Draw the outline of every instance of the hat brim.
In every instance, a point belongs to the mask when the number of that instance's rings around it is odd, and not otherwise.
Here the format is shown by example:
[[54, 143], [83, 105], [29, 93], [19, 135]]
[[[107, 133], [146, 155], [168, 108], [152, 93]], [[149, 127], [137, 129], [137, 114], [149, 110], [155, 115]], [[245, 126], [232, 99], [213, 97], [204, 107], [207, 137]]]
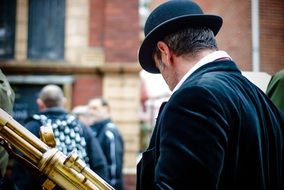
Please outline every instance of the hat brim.
[[215, 36], [219, 31], [222, 25], [223, 21], [221, 17], [214, 15], [205, 15], [186, 15], [174, 18], [175, 19], [167, 20], [166, 22], [162, 23], [156, 27], [147, 35], [142, 43], [138, 52], [138, 59], [140, 64], [142, 68], [148, 72], [153, 73], [161, 73], [155, 65], [152, 55], [155, 47], [158, 41], [162, 40], [165, 36], [174, 32], [180, 30], [192, 27], [207, 27], [212, 30]]

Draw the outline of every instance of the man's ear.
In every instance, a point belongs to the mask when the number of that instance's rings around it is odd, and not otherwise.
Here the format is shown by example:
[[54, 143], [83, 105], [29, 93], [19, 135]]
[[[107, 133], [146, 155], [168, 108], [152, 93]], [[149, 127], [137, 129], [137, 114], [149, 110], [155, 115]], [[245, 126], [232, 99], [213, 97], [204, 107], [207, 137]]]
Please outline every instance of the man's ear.
[[172, 53], [167, 44], [162, 41], [158, 41], [160, 42], [157, 42], [157, 46], [161, 53], [161, 58], [163, 63], [165, 64], [172, 63]]
[[36, 102], [38, 106], [39, 110], [39, 111], [43, 111], [47, 108], [46, 107], [43, 101], [39, 98], [37, 98]]

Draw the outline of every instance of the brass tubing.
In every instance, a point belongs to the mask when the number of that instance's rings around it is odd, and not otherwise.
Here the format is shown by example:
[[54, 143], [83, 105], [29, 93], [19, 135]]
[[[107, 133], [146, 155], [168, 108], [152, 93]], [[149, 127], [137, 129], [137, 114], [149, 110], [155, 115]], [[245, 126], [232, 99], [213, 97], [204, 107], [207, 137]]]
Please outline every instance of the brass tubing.
[[43, 153], [47, 151], [48, 147], [48, 146], [33, 134], [28, 130], [25, 128], [20, 128], [15, 125], [15, 127], [13, 124], [9, 123], [8, 122], [6, 126], [10, 128], [10, 129], [14, 131], [20, 136], [23, 138], [37, 149], [41, 152]]
[[72, 189], [73, 190], [102, 190], [106, 188], [100, 188], [95, 184], [90, 181], [87, 180], [87, 178], [73, 169], [68, 167], [67, 167], [63, 164], [66, 157], [63, 153], [54, 148], [49, 150], [45, 153], [44, 154], [41, 161], [40, 161], [38, 166], [40, 171], [44, 173], [53, 181], [58, 185], [64, 189], [68, 190]]
[[72, 168], [73, 169], [87, 178], [87, 180], [88, 180], [94, 184], [100, 188], [98, 189], [110, 190], [114, 190], [112, 186], [111, 186], [98, 175], [89, 168], [86, 165], [78, 156], [76, 153], [72, 153], [65, 159], [64, 163], [68, 168]]
[[30, 158], [33, 162], [34, 163], [38, 163], [42, 156], [42, 153], [37, 149], [24, 140], [17, 134], [16, 133], [6, 126], [5, 126], [0, 129], [0, 134], [4, 139], [8, 139], [10, 144], [11, 144], [21, 151], [24, 154]]
[[82, 172], [83, 175], [93, 183], [97, 185], [100, 189], [106, 189], [113, 190], [115, 189], [111, 186], [99, 176], [97, 174], [87, 167], [86, 166]]
[[49, 147], [43, 142], [35, 136], [28, 130], [25, 128], [15, 120], [7, 113], [0, 108], [0, 127], [2, 126], [6, 126], [16, 133], [18, 135], [24, 139], [29, 143], [35, 147], [37, 149], [43, 153], [47, 151]]
[[[47, 175], [50, 180], [66, 190], [114, 190], [111, 186], [90, 169], [86, 167], [86, 164], [75, 154], [68, 157], [61, 152], [54, 148], [50, 148], [43, 142], [35, 136], [29, 131], [16, 121], [7, 113], [0, 108], [0, 135], [10, 144], [14, 146], [25, 155], [36, 168], [41, 172]], [[46, 189], [53, 190], [54, 184], [48, 181], [44, 184]]]

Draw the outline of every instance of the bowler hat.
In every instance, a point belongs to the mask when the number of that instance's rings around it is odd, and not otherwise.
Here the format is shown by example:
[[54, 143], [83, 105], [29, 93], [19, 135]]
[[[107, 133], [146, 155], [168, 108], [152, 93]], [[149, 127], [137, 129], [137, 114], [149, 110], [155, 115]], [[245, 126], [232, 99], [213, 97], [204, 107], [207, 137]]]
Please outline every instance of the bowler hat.
[[204, 14], [202, 10], [195, 2], [187, 0], [172, 0], [164, 3], [160, 5], [155, 9], [152, 12], [147, 19], [145, 25], [144, 30], [145, 38], [140, 47], [138, 54], [138, 59], [143, 69], [151, 73], [161, 73], [156, 67], [152, 55], [157, 42], [163, 39], [167, 35], [180, 30], [192, 27], [206, 27], [212, 30], [215, 36], [221, 28], [223, 22], [222, 18], [216, 15], [210, 15]]

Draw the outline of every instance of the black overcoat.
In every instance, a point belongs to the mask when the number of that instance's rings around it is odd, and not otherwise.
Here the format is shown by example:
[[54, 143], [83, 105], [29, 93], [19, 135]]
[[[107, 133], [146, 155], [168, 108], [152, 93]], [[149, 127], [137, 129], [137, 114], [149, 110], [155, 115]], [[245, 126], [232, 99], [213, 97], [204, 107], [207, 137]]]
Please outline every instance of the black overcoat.
[[221, 61], [209, 63], [201, 67], [188, 77], [179, 89], [173, 93], [168, 102], [164, 103], [160, 108], [154, 131], [152, 135], [148, 149], [144, 152], [137, 168], [137, 189], [147, 190], [154, 189], [231, 190], [249, 189], [254, 190], [284, 190], [284, 157], [283, 152], [284, 144], [283, 131], [284, 123], [284, 116], [262, 91], [243, 76], [233, 61]]

